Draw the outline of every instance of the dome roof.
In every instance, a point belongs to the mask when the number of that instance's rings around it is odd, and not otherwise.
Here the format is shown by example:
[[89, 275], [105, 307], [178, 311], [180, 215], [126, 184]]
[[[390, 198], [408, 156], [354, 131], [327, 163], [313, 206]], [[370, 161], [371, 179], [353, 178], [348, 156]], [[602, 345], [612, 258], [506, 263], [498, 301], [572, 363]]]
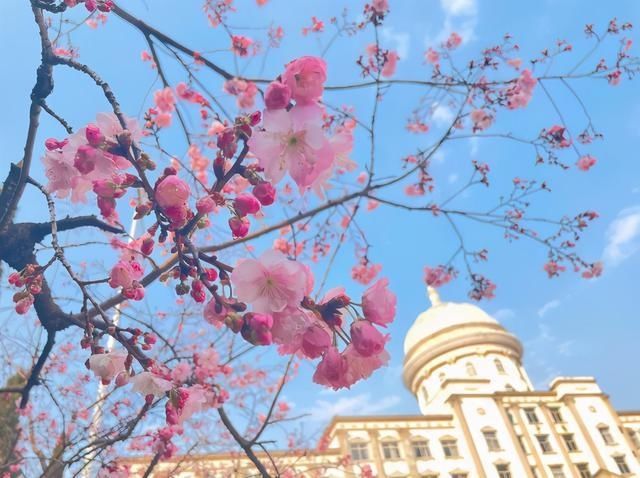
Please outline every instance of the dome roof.
[[418, 316], [406, 335], [404, 343], [404, 351], [406, 355], [415, 345], [424, 340], [435, 335], [444, 330], [454, 326], [473, 324], [483, 324], [499, 325], [498, 321], [493, 318], [481, 309], [473, 304], [465, 303], [441, 302], [438, 294], [436, 290], [429, 286], [429, 296], [432, 306]]

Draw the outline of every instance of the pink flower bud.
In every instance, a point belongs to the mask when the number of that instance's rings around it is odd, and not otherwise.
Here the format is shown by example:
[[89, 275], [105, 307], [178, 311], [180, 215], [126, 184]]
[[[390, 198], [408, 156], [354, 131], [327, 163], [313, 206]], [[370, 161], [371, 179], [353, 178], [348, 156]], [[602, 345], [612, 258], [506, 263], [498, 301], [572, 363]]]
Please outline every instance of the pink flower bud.
[[82, 174], [88, 174], [92, 172], [95, 168], [97, 157], [97, 150], [91, 146], [87, 145], [81, 145], [78, 149], [74, 158], [74, 165], [77, 170]]
[[204, 215], [211, 213], [215, 210], [216, 206], [214, 199], [210, 196], [206, 196], [198, 200], [196, 204], [196, 208], [199, 214]]
[[276, 191], [272, 184], [266, 181], [258, 184], [253, 188], [253, 194], [263, 206], [267, 206], [273, 204], [275, 200], [276, 195]]
[[232, 234], [234, 238], [240, 238], [244, 237], [248, 234], [250, 225], [249, 221], [246, 217], [242, 217], [242, 218], [234, 216], [229, 219], [229, 224]]
[[268, 314], [250, 313], [245, 315], [245, 323], [241, 331], [243, 337], [249, 342], [255, 345], [270, 345], [272, 342], [272, 336], [271, 329], [273, 326], [273, 317]]
[[68, 138], [61, 141], [59, 141], [54, 138], [50, 138], [45, 141], [45, 146], [49, 151], [63, 148], [68, 142]]
[[181, 206], [185, 204], [190, 195], [190, 189], [187, 183], [183, 181], [175, 175], [169, 175], [162, 180], [156, 187], [155, 198], [158, 204], [163, 208]]
[[86, 138], [90, 145], [96, 147], [102, 144], [105, 138], [100, 129], [97, 125], [93, 124], [89, 124], [86, 128], [85, 133]]
[[254, 214], [260, 210], [260, 203], [258, 199], [254, 196], [246, 193], [238, 195], [234, 201], [234, 208], [238, 216], [242, 217], [248, 214]]
[[374, 326], [369, 321], [363, 320], [358, 320], [351, 325], [351, 335], [352, 343], [357, 352], [364, 357], [368, 357], [379, 354], [384, 348], [386, 340], [385, 336]]
[[155, 245], [154, 239], [150, 237], [146, 237], [143, 241], [140, 248], [141, 252], [145, 255], [150, 255], [152, 252], [154, 248], [154, 243]]
[[284, 109], [289, 105], [291, 98], [291, 89], [286, 85], [278, 81], [270, 83], [265, 93], [265, 104], [267, 109]]

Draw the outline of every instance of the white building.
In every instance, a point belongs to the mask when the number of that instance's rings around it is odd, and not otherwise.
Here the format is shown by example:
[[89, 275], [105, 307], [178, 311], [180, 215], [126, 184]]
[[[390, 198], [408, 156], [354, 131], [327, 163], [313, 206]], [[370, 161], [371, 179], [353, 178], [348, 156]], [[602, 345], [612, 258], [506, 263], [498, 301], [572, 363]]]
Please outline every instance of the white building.
[[[436, 291], [429, 289], [432, 307], [419, 315], [405, 338], [404, 383], [418, 399], [421, 416], [383, 416], [335, 417], [326, 429], [322, 448], [301, 453], [279, 452], [272, 455], [279, 471], [274, 476], [323, 476], [330, 477], [359, 476], [368, 468], [377, 477], [465, 478], [577, 478], [619, 476], [640, 478], [640, 412], [617, 412], [592, 377], [558, 377], [551, 382], [549, 391], [534, 390], [522, 363], [523, 349], [519, 340], [478, 307], [472, 304], [441, 302]], [[233, 455], [206, 455], [189, 459], [178, 472], [174, 463], [165, 463], [154, 472], [154, 477], [207, 478], [256, 474], [246, 459]], [[145, 459], [135, 460], [134, 468], [144, 469]]]

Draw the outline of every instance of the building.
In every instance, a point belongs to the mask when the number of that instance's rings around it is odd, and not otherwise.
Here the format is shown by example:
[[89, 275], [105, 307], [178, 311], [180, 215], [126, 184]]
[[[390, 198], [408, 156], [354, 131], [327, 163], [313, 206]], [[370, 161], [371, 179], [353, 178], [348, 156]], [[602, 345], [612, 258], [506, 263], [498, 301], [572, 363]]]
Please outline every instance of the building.
[[[405, 338], [404, 383], [417, 398], [421, 414], [416, 416], [377, 416], [335, 417], [325, 431], [322, 449], [297, 453], [277, 452], [271, 455], [283, 476], [313, 476], [334, 477], [361, 476], [363, 471], [371, 470], [372, 476], [385, 477], [460, 478], [534, 478], [640, 477], [640, 412], [617, 412], [592, 377], [559, 377], [552, 381], [548, 391], [535, 391], [522, 364], [523, 349], [519, 340], [477, 306], [465, 303], [442, 302], [434, 289], [429, 289], [431, 307], [419, 315]], [[255, 475], [255, 470], [246, 459], [238, 455], [206, 455], [192, 458], [177, 471], [173, 462], [161, 463], [153, 477], [206, 478]], [[133, 471], [143, 469], [146, 459], [133, 463]]]

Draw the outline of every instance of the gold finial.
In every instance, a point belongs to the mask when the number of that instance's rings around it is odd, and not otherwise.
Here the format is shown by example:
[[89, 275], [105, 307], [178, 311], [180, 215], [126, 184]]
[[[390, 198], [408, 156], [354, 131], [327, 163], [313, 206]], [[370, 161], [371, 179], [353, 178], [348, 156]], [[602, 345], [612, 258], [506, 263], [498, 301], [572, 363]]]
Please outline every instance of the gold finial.
[[429, 286], [427, 288], [428, 292], [428, 296], [432, 306], [433, 307], [440, 305], [441, 303], [440, 297], [436, 288]]

